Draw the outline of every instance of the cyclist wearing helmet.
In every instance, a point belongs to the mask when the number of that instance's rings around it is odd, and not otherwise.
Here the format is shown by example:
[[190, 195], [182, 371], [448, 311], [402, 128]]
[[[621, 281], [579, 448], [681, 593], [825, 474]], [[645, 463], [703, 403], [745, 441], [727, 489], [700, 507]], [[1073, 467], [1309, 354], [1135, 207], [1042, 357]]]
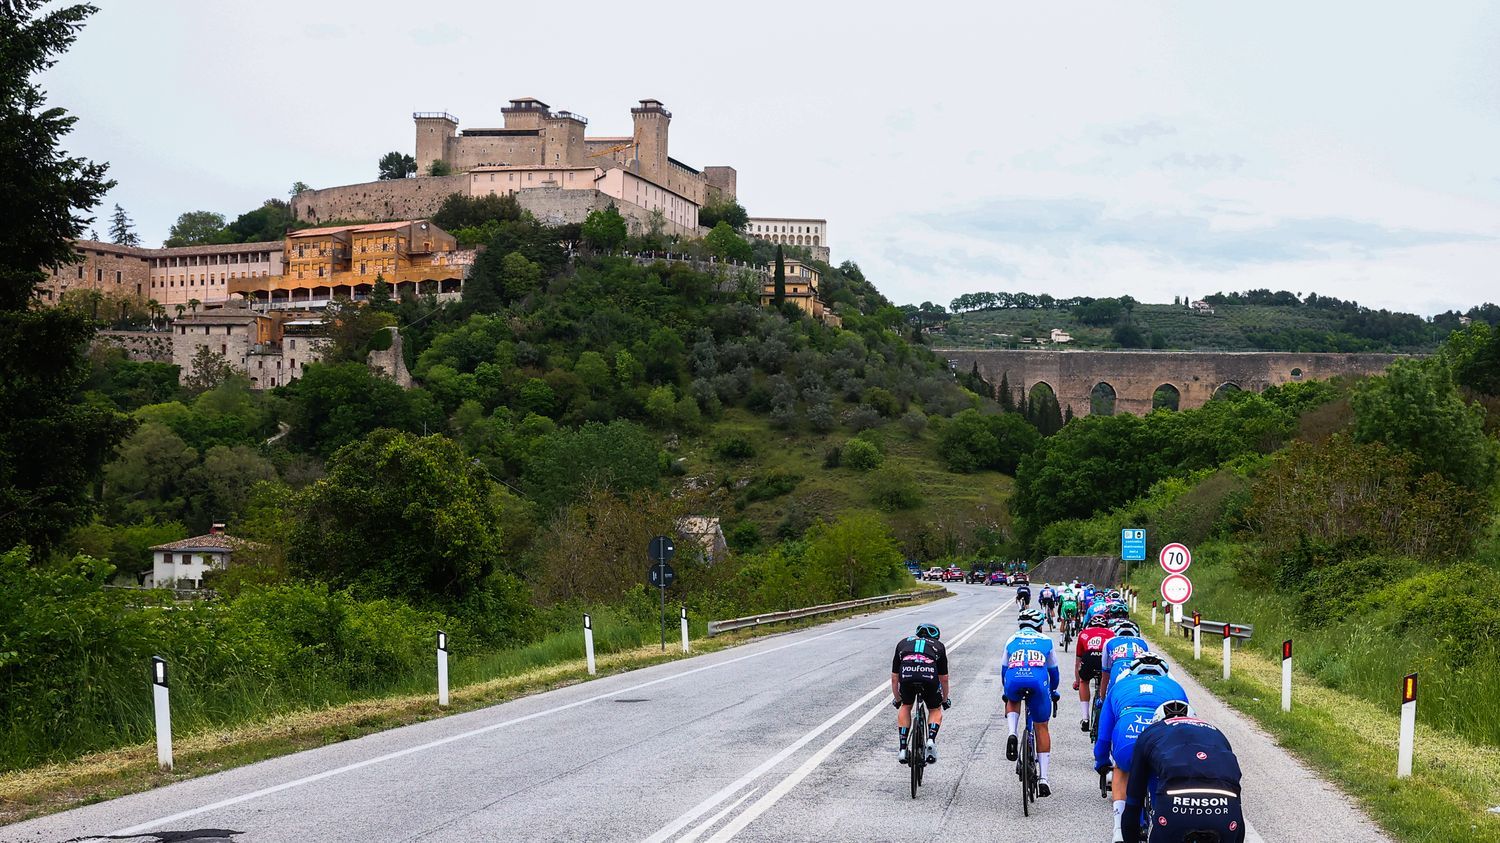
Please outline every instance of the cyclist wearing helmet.
[[936, 763], [935, 742], [944, 711], [950, 704], [948, 662], [944, 645], [940, 643], [940, 630], [935, 624], [921, 622], [913, 635], [898, 642], [893, 659], [891, 685], [898, 716], [899, 745], [898, 759], [901, 764], [908, 763], [908, 737], [911, 721], [911, 708], [918, 694], [922, 696], [929, 711], [928, 735], [925, 740], [927, 763]]
[[[1134, 774], [1126, 791], [1126, 805], [1121, 824], [1125, 843], [1179, 843], [1194, 834], [1216, 833], [1219, 843], [1242, 843], [1245, 833], [1240, 798], [1241, 771], [1231, 746], [1221, 731], [1198, 718], [1187, 703], [1172, 701], [1159, 706], [1150, 724], [1137, 739], [1132, 762]], [[1140, 813], [1148, 798], [1155, 818], [1147, 838], [1140, 837]]]
[[1187, 702], [1187, 696], [1180, 684], [1168, 676], [1168, 667], [1160, 657], [1148, 652], [1137, 656], [1128, 669], [1112, 686], [1102, 708], [1098, 736], [1094, 749], [1095, 769], [1102, 775], [1113, 767], [1113, 777], [1111, 788], [1115, 818], [1115, 840], [1121, 839], [1123, 814], [1125, 809], [1125, 795], [1132, 768], [1132, 754], [1137, 738], [1151, 722], [1155, 712], [1162, 704], [1173, 701]]
[[1018, 620], [1018, 631], [1005, 643], [1005, 659], [1002, 671], [1003, 693], [1009, 734], [1006, 753], [1007, 759], [1014, 761], [1018, 756], [1019, 705], [1022, 698], [1026, 700], [1036, 734], [1037, 754], [1039, 764], [1038, 797], [1050, 796], [1049, 774], [1051, 742], [1049, 725], [1060, 679], [1060, 673], [1051, 638], [1041, 630], [1046, 618], [1039, 610], [1023, 610]]
[[1078, 641], [1075, 653], [1075, 679], [1073, 686], [1078, 692], [1081, 716], [1081, 728], [1086, 734], [1089, 730], [1090, 710], [1090, 695], [1089, 682], [1097, 675], [1101, 675], [1102, 665], [1102, 655], [1109, 639], [1113, 637], [1113, 633], [1104, 626], [1103, 618], [1096, 615], [1084, 621], [1084, 627], [1078, 634]]
[[1048, 581], [1038, 593], [1038, 602], [1041, 609], [1045, 614], [1047, 622], [1050, 628], [1055, 628], [1057, 595], [1056, 590]]
[[1140, 635], [1140, 631], [1135, 623], [1127, 619], [1111, 621], [1112, 638], [1108, 640], [1101, 656], [1101, 673], [1100, 696], [1106, 698], [1110, 686], [1130, 665], [1138, 655], [1149, 652], [1149, 645]]
[[1023, 612], [1028, 608], [1031, 598], [1029, 583], [1023, 579], [1017, 582], [1015, 589], [1015, 600]]

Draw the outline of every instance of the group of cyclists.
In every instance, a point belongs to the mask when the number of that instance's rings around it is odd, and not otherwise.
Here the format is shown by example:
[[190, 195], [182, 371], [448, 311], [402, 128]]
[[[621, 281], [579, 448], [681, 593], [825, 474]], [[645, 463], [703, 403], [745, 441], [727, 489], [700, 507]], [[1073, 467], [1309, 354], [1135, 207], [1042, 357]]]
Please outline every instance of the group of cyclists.
[[[1115, 841], [1150, 843], [1239, 843], [1246, 833], [1240, 802], [1240, 767], [1223, 732], [1196, 716], [1183, 687], [1170, 676], [1167, 663], [1144, 641], [1121, 593], [1076, 581], [1055, 586], [1048, 582], [1037, 593], [1039, 609], [1030, 608], [1030, 584], [1017, 585], [1018, 629], [1004, 644], [1003, 691], [1008, 733], [1006, 759], [1017, 760], [1020, 705], [1024, 699], [1035, 736], [1039, 778], [1035, 795], [1050, 797], [1051, 722], [1061, 697], [1061, 667], [1050, 631], [1061, 626], [1076, 639], [1072, 687], [1078, 694], [1081, 731], [1093, 735], [1092, 764], [1113, 803]], [[925, 622], [897, 645], [892, 671], [892, 688], [898, 713], [898, 761], [908, 764], [912, 752], [925, 751], [927, 764], [937, 763], [937, 738], [943, 711], [951, 705], [947, 655], [937, 626]], [[920, 694], [931, 712], [926, 736], [909, 736], [911, 706]]]

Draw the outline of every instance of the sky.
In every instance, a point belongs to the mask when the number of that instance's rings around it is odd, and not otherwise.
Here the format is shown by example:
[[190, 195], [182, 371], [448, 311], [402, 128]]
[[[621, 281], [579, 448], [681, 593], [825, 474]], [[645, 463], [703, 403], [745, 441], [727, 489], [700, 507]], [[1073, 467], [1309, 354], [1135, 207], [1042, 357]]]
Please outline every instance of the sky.
[[413, 111], [448, 111], [467, 128], [498, 126], [506, 100], [527, 95], [590, 118], [589, 135], [628, 135], [635, 100], [658, 98], [672, 111], [670, 154], [692, 166], [735, 166], [741, 202], [752, 215], [826, 218], [834, 261], [852, 260], [893, 301], [946, 303], [966, 291], [1025, 291], [1062, 297], [1128, 295], [1149, 303], [1259, 287], [1355, 299], [1364, 305], [1431, 314], [1500, 298], [1500, 6], [1476, 0], [1423, 4], [1380, 2], [887, 3], [883, 2], [636, 3], [354, 2], [94, 0], [101, 7], [61, 62], [42, 76], [51, 101], [80, 117], [68, 151], [107, 162], [117, 184], [98, 217], [118, 202], [133, 217], [146, 245], [158, 245], [180, 212], [207, 208], [233, 217], [287, 191], [296, 179], [320, 187], [371, 180], [383, 152], [414, 152]]

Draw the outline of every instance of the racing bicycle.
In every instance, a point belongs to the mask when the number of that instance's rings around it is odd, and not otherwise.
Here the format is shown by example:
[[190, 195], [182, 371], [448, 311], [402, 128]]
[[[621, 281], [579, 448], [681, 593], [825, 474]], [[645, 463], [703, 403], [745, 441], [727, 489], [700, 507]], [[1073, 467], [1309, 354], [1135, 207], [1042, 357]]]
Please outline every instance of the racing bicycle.
[[1099, 726], [1103, 702], [1100, 698], [1100, 677], [1096, 674], [1089, 682], [1091, 703], [1090, 708], [1089, 733], [1091, 744], [1097, 743]]
[[1039, 777], [1039, 767], [1034, 730], [1027, 696], [1022, 696], [1020, 703], [1020, 720], [1025, 724], [1020, 743], [1020, 751], [1017, 763], [1017, 774], [1020, 781], [1023, 815], [1029, 816], [1031, 804], [1036, 802]]
[[926, 747], [928, 726], [928, 709], [922, 694], [918, 693], [913, 704], [907, 743], [911, 798], [915, 799], [922, 781], [927, 759]]

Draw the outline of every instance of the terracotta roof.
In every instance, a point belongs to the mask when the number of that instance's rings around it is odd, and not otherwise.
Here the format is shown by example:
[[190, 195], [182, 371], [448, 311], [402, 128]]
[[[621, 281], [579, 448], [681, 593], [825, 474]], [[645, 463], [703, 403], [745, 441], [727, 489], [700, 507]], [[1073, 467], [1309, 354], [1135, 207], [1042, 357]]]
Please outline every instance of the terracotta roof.
[[167, 257], [259, 251], [281, 251], [284, 244], [280, 241], [204, 245], [156, 248], [121, 246], [116, 244], [89, 240], [75, 240], [74, 247], [79, 250], [103, 251], [141, 257]]
[[377, 223], [355, 224], [304, 229], [290, 232], [287, 237], [294, 238], [321, 235], [344, 232], [369, 232], [396, 229], [426, 221], [422, 219]]
[[211, 533], [151, 547], [152, 551], [221, 550], [231, 550], [249, 547], [253, 548], [263, 546], [255, 542], [230, 536], [224, 533]]

